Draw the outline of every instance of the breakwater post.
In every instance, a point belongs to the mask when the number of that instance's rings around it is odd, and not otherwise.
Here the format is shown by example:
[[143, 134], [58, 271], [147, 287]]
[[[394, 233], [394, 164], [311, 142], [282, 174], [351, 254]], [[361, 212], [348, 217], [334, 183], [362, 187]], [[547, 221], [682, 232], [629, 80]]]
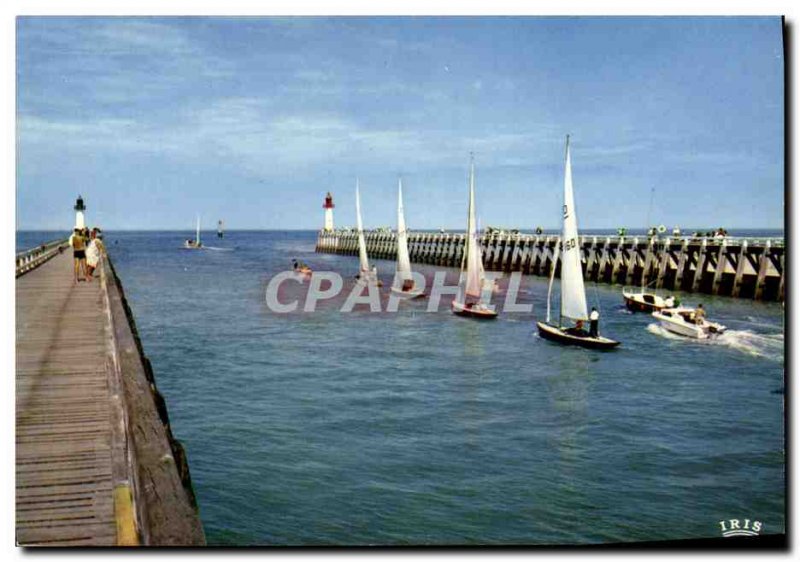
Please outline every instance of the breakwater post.
[[[662, 289], [774, 301], [784, 300], [785, 246], [782, 238], [759, 238], [639, 237], [585, 235], [580, 238], [585, 280], [600, 283], [630, 285], [653, 284]], [[517, 271], [540, 276], [548, 276], [556, 247], [561, 238], [553, 235], [535, 235], [496, 232], [484, 233], [480, 238], [486, 270], [509, 272]], [[464, 246], [464, 234], [454, 233], [412, 232], [408, 239], [410, 257], [413, 262], [457, 268], [461, 262]], [[318, 232], [316, 252], [349, 255], [358, 255], [357, 233], [353, 230], [323, 231]], [[396, 260], [396, 234], [382, 229], [365, 233], [368, 254], [373, 258]], [[560, 263], [555, 263], [557, 277]]]

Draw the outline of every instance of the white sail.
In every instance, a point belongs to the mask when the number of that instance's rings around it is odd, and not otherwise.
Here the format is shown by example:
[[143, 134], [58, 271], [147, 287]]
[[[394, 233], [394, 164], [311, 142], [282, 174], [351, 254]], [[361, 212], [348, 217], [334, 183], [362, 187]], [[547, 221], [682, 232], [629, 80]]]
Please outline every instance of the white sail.
[[401, 289], [405, 281], [412, 279], [410, 259], [407, 242], [407, 231], [404, 216], [404, 211], [402, 195], [402, 182], [398, 179], [398, 207], [397, 230], [397, 264], [396, 266], [397, 274], [395, 278], [395, 288]]
[[576, 214], [573, 193], [573, 187], [569, 146], [569, 137], [567, 137], [564, 189], [563, 221], [563, 227], [561, 243], [562, 262], [561, 269], [561, 316], [576, 320], [588, 320], [588, 316], [581, 263]]
[[196, 219], [196, 244], [199, 248], [200, 244], [200, 219], [199, 214]]
[[356, 202], [357, 224], [357, 228], [359, 251], [360, 271], [362, 274], [367, 275], [369, 271], [369, 264], [367, 255], [365, 238], [364, 237], [360, 205], [359, 183], [357, 178], [356, 191]]
[[468, 296], [480, 299], [481, 298], [484, 273], [482, 262], [482, 258], [479, 238], [477, 230], [475, 214], [474, 189], [474, 163], [471, 163], [470, 174], [468, 221], [468, 228], [465, 242], [466, 244], [465, 252], [466, 277], [464, 288], [463, 301]]

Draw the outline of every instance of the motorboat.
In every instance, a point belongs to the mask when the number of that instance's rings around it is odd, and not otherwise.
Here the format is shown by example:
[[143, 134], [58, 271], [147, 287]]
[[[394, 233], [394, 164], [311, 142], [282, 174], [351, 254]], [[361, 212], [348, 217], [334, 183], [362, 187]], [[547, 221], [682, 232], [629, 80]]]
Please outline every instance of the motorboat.
[[671, 308], [677, 305], [675, 297], [670, 295], [665, 297], [657, 294], [653, 292], [649, 292], [643, 288], [637, 292], [631, 289], [623, 288], [623, 295], [626, 307], [633, 312], [652, 312], [667, 308]]
[[707, 339], [723, 333], [727, 328], [723, 325], [709, 321], [704, 318], [697, 319], [695, 313], [695, 309], [687, 307], [677, 307], [675, 308], [668, 308], [653, 312], [652, 316], [657, 319], [662, 327], [672, 333], [691, 338], [698, 339]]

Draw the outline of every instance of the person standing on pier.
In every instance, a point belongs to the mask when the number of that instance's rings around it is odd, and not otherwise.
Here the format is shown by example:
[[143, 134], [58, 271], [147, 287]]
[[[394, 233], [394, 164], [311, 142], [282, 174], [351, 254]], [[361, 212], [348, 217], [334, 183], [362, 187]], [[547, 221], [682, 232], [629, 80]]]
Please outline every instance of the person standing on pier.
[[96, 228], [91, 231], [91, 241], [86, 250], [88, 280], [91, 282], [93, 277], [93, 273], [100, 261], [106, 254], [105, 248], [98, 235], [99, 229]]
[[589, 317], [590, 321], [590, 336], [596, 338], [599, 336], [599, 317], [600, 317], [599, 313], [595, 307], [593, 307]]
[[[75, 228], [73, 233], [69, 239], [69, 245], [73, 248], [75, 283], [86, 279], [87, 270], [86, 259], [86, 240], [79, 228]], [[78, 278], [80, 274], [82, 277]]]

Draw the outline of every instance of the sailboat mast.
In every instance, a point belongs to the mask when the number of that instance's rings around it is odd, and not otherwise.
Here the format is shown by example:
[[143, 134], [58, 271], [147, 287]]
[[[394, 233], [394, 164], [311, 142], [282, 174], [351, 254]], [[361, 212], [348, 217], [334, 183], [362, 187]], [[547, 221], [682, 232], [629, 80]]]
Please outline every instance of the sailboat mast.
[[199, 214], [196, 218], [196, 245], [199, 246], [200, 244], [200, 219]]
[[464, 268], [464, 264], [467, 263], [472, 234], [472, 222], [474, 198], [474, 155], [471, 151], [470, 156], [470, 165], [469, 188], [468, 211], [467, 226], [464, 249], [462, 255], [462, 271]]
[[360, 183], [357, 177], [356, 186], [356, 202], [357, 224], [357, 231], [359, 247], [359, 254], [360, 270], [363, 272], [369, 272], [369, 264], [368, 259], [361, 215], [360, 196]]
[[[647, 242], [650, 243], [650, 220], [652, 209], [653, 204], [655, 187], [653, 186], [651, 189], [651, 193], [650, 200], [648, 208], [647, 217], [645, 228]], [[643, 295], [645, 291], [646, 273], [645, 268], [646, 262], [642, 265], [641, 283], [642, 291]]]
[[[566, 216], [569, 211], [566, 199], [566, 174], [571, 174], [570, 158], [569, 153], [569, 133], [566, 136], [565, 161], [565, 189], [563, 209], [564, 213], [564, 218], [566, 221]], [[562, 265], [562, 273], [561, 296], [559, 304], [559, 328], [562, 328], [563, 306], [564, 302], [563, 289], [563, 263]], [[565, 241], [564, 230], [563, 225], [560, 244], [563, 245]], [[555, 275], [556, 259], [553, 260], [553, 276]], [[555, 254], [556, 258], [558, 257], [558, 250]]]

